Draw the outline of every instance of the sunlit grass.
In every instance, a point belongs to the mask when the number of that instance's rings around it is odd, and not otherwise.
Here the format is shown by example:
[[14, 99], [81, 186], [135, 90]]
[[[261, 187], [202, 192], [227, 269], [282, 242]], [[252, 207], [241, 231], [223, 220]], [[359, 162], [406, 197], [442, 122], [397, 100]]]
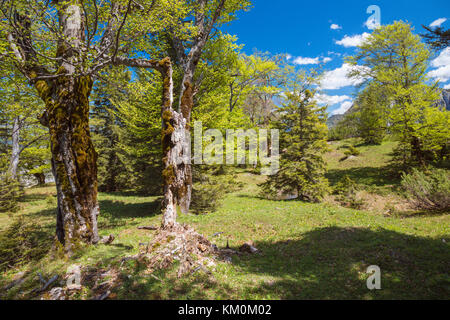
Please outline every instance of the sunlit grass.
[[[236, 249], [245, 242], [252, 241], [261, 254], [234, 256], [231, 264], [219, 262], [211, 276], [198, 271], [178, 280], [172, 270], [157, 271], [151, 276], [139, 265], [132, 261], [124, 263], [120, 269], [124, 276], [121, 285], [115, 289], [112, 297], [120, 299], [426, 299], [449, 299], [450, 269], [449, 231], [450, 221], [449, 215], [386, 216], [379, 213], [348, 209], [328, 204], [312, 204], [296, 201], [273, 201], [262, 198], [257, 184], [265, 178], [240, 169], [238, 179], [243, 185], [243, 189], [227, 195], [218, 211], [207, 215], [180, 215], [179, 221], [190, 225], [220, 247], [229, 246]], [[6, 299], [38, 298], [31, 290], [39, 286], [38, 271], [48, 278], [55, 274], [64, 275], [69, 265], [75, 263], [100, 269], [119, 268], [121, 258], [139, 252], [139, 243], [147, 243], [154, 232], [136, 229], [143, 225], [160, 225], [159, 198], [119, 194], [100, 194], [101, 214], [99, 218], [100, 236], [113, 234], [116, 238], [112, 245], [99, 245], [85, 248], [69, 261], [53, 257], [49, 246], [49, 254], [40, 260], [13, 267], [0, 274], [0, 288], [9, 283], [18, 272], [26, 271], [26, 282], [7, 291], [1, 291]], [[14, 216], [20, 214], [49, 237], [54, 237], [55, 217], [54, 185], [49, 187], [28, 189], [20, 212], [12, 215], [2, 214], [0, 218], [0, 229], [5, 230], [14, 220]], [[329, 156], [331, 168], [344, 171], [353, 166], [383, 168], [394, 145], [390, 141], [378, 147], [360, 146], [361, 156], [352, 164], [338, 161], [339, 155]], [[366, 286], [366, 268], [371, 264], [379, 265], [382, 272], [382, 290], [369, 291]], [[86, 288], [83, 299], [91, 296], [89, 284], [85, 284]], [[219, 237], [212, 237], [216, 232], [223, 232]], [[381, 180], [374, 175], [372, 183]]]

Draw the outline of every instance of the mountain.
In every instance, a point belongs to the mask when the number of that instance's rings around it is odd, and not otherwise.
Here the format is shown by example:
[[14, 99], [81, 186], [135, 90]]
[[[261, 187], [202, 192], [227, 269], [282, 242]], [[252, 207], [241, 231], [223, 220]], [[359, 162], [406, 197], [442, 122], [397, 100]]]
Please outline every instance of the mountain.
[[328, 128], [332, 128], [336, 126], [345, 116], [345, 114], [334, 114], [336, 115], [331, 115], [327, 120], [327, 124]]
[[[354, 105], [352, 105], [352, 107], [347, 110], [344, 114], [338, 114], [330, 116], [327, 120], [327, 125], [330, 129], [336, 126], [340, 121], [344, 119], [345, 116], [352, 112]], [[442, 92], [441, 97], [439, 101], [437, 101], [438, 106], [444, 108], [448, 111], [450, 111], [450, 89], [443, 89]]]
[[444, 107], [445, 105], [445, 109], [448, 111], [450, 111], [450, 89], [444, 89], [442, 92], [441, 98], [438, 102], [438, 105]]

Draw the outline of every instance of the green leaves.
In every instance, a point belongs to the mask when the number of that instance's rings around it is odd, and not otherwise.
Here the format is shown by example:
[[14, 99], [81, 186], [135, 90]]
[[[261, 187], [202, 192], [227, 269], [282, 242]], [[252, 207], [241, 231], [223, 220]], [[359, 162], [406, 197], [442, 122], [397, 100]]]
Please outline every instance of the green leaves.
[[368, 86], [360, 95], [358, 100], [360, 134], [365, 138], [366, 142], [379, 142], [384, 133], [377, 129], [386, 125], [386, 130], [395, 134], [401, 142], [398, 152], [398, 159], [402, 164], [423, 165], [427, 161], [435, 160], [448, 143], [448, 112], [439, 109], [435, 102], [440, 98], [436, 83], [431, 83], [427, 77], [426, 71], [431, 54], [418, 36], [414, 34], [411, 25], [398, 20], [392, 24], [375, 29], [371, 36], [360, 46], [357, 54], [349, 59], [350, 64], [366, 67], [353, 72], [351, 76], [364, 76], [368, 82]]
[[281, 131], [280, 147], [281, 151], [280, 168], [277, 174], [268, 177], [267, 182], [263, 184], [263, 190], [275, 197], [279, 197], [283, 195], [294, 196], [302, 200], [313, 201], [320, 201], [329, 190], [328, 181], [324, 176], [326, 171], [326, 164], [323, 158], [324, 153], [328, 150], [327, 142], [326, 107], [319, 107], [314, 99], [315, 91], [312, 84], [319, 79], [305, 73], [299, 73], [294, 76], [289, 88], [285, 93], [285, 103], [279, 109], [279, 120], [273, 125]]

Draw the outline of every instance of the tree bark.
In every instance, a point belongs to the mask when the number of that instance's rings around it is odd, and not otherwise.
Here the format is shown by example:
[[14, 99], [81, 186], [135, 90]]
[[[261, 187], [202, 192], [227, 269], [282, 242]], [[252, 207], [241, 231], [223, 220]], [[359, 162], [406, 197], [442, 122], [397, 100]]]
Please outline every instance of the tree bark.
[[42, 186], [45, 185], [45, 174], [43, 173], [35, 173], [34, 175], [35, 177], [38, 182], [38, 186]]
[[[212, 29], [223, 9], [225, 4], [225, 0], [220, 0], [212, 15], [210, 19], [206, 19], [204, 10], [207, 4], [207, 0], [199, 0], [199, 9], [195, 16], [195, 25], [198, 29], [198, 34], [193, 41], [192, 46], [187, 56], [183, 45], [179, 40], [174, 38], [175, 49], [182, 65], [183, 69], [183, 76], [181, 84], [181, 88], [179, 106], [178, 110], [186, 121], [184, 128], [184, 137], [190, 136], [190, 126], [191, 114], [194, 104], [194, 77], [195, 71], [200, 60], [203, 49], [206, 44]], [[187, 213], [190, 207], [192, 191], [192, 169], [190, 160], [179, 167], [179, 174], [183, 181], [182, 191], [179, 196], [178, 202], [182, 213]], [[187, 139], [181, 142], [184, 150], [190, 149], [189, 140]]]
[[172, 67], [171, 62], [169, 58], [165, 58], [160, 63], [163, 80], [163, 97], [161, 114], [162, 118], [162, 138], [163, 160], [164, 168], [163, 172], [164, 184], [164, 194], [163, 211], [162, 228], [168, 228], [176, 224], [177, 204], [182, 206], [181, 201], [186, 198], [187, 188], [186, 174], [188, 167], [190, 170], [190, 145], [186, 148], [187, 140], [186, 132], [187, 120], [183, 114], [173, 110], [173, 90]]
[[[194, 94], [193, 73], [195, 68], [193, 66], [192, 69], [185, 73], [183, 77], [181, 96], [179, 107], [179, 110], [186, 122], [183, 129], [185, 137], [190, 135], [190, 124], [191, 114], [194, 102]], [[180, 196], [179, 203], [181, 212], [185, 214], [188, 213], [191, 201], [192, 189], [192, 167], [190, 161], [179, 168], [180, 174], [183, 178], [183, 188], [184, 192]], [[182, 147], [186, 149], [190, 148], [191, 146], [186, 144], [191, 143], [186, 139], [180, 143], [184, 144]]]
[[[60, 25], [64, 38], [59, 40], [57, 54], [62, 59], [57, 72], [59, 77], [47, 80], [37, 80], [34, 84], [40, 96], [46, 104], [46, 110], [40, 121], [49, 128], [52, 157], [52, 167], [57, 189], [57, 217], [56, 236], [63, 249], [64, 253], [70, 256], [81, 243], [98, 243], [97, 217], [99, 213], [99, 207], [97, 199], [97, 155], [90, 137], [89, 122], [89, 97], [92, 87], [93, 81], [90, 76], [78, 76], [75, 66], [82, 60], [80, 49], [85, 37], [85, 18], [79, 1], [64, 2], [58, 12]], [[31, 78], [36, 77], [31, 73]]]
[[20, 118], [21, 117], [17, 116], [14, 118], [12, 134], [12, 150], [8, 172], [10, 176], [13, 180], [17, 178], [17, 170], [19, 162], [20, 150]]
[[92, 87], [92, 79], [88, 77], [62, 77], [50, 84], [41, 80], [35, 84], [41, 97], [46, 103], [46, 112], [40, 121], [49, 128], [52, 156], [52, 170], [56, 181], [58, 203], [57, 210], [57, 227], [56, 231], [57, 239], [63, 246], [66, 254], [71, 255], [76, 247], [82, 242], [87, 243], [98, 243], [97, 217], [99, 213], [99, 208], [97, 200], [97, 155], [90, 137], [89, 124], [89, 97]]

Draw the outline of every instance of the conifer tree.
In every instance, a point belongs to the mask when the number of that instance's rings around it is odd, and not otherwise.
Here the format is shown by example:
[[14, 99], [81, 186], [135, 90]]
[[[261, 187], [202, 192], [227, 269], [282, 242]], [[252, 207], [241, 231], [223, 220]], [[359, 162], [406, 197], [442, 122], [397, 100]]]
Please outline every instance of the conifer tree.
[[310, 87], [314, 80], [314, 75], [308, 76], [301, 72], [296, 78], [287, 92], [285, 102], [279, 111], [280, 119], [274, 124], [280, 131], [280, 169], [275, 175], [269, 176], [268, 180], [263, 184], [263, 190], [272, 194], [286, 193], [296, 195], [300, 200], [319, 202], [328, 191], [328, 182], [325, 177], [326, 165], [323, 156], [327, 149], [326, 107], [319, 107], [314, 98], [315, 90]]

